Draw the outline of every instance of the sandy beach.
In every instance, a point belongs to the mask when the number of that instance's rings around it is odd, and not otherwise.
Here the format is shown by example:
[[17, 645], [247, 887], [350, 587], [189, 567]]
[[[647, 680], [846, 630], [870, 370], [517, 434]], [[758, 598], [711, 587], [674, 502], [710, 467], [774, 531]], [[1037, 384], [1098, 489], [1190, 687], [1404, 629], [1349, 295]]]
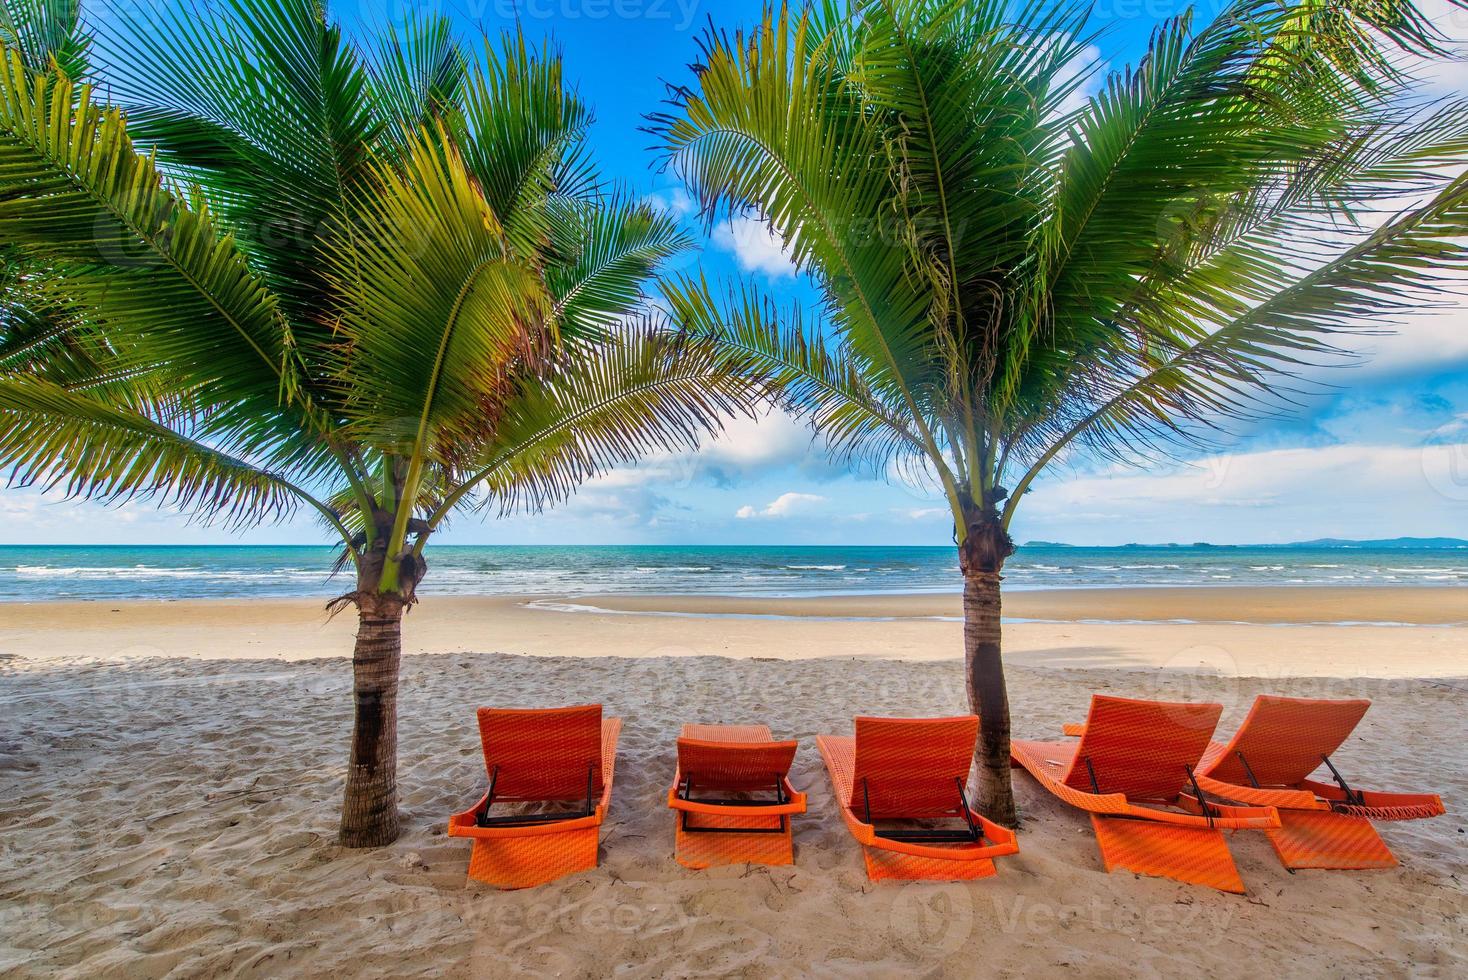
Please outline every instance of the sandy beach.
[[[820, 963], [824, 975], [1019, 976], [1078, 970], [1089, 976], [1461, 976], [1468, 968], [1468, 850], [1465, 846], [1468, 627], [1448, 625], [1308, 625], [1345, 622], [1442, 624], [1468, 621], [1462, 589], [1154, 590], [1013, 593], [1005, 605], [1016, 734], [1044, 738], [1083, 714], [1091, 692], [1223, 701], [1229, 731], [1257, 692], [1373, 698], [1374, 708], [1336, 760], [1367, 786], [1441, 792], [1450, 813], [1436, 820], [1380, 825], [1402, 866], [1389, 872], [1285, 872], [1261, 834], [1234, 833], [1229, 841], [1250, 894], [1239, 896], [1102, 869], [1089, 825], [1018, 773], [1021, 851], [986, 882], [875, 886], [837, 814], [812, 736], [849, 732], [853, 713], [932, 715], [963, 710], [955, 599], [942, 596], [780, 600], [600, 597], [427, 598], [407, 621], [399, 755], [404, 834], [391, 848], [353, 853], [333, 844], [349, 720], [351, 616], [327, 622], [318, 601], [12, 603], [0, 606], [0, 968], [4, 976], [489, 976], [513, 964], [542, 976], [795, 976]], [[599, 869], [522, 893], [465, 888], [468, 845], [444, 836], [446, 816], [476, 798], [485, 780], [472, 719], [476, 705], [534, 706], [592, 701], [626, 720]], [[796, 865], [690, 872], [672, 860], [673, 820], [663, 805], [677, 731], [684, 722], [762, 722], [802, 743], [791, 777], [811, 806], [795, 826]]]
[[[1438, 624], [1468, 623], [1468, 588], [1220, 588], [1015, 591], [1004, 599], [1006, 655], [1010, 663], [1085, 668], [1166, 668], [1268, 678], [1403, 678], [1468, 676], [1467, 627]], [[534, 655], [645, 657], [698, 655], [803, 659], [837, 656], [905, 660], [943, 660], [960, 656], [959, 598], [948, 595], [883, 595], [780, 599], [708, 596], [427, 596], [404, 621], [404, 650], [412, 654], [498, 651]], [[38, 661], [73, 658], [133, 661], [155, 657], [309, 659], [350, 655], [355, 615], [327, 616], [321, 599], [172, 601], [0, 603], [0, 652]]]

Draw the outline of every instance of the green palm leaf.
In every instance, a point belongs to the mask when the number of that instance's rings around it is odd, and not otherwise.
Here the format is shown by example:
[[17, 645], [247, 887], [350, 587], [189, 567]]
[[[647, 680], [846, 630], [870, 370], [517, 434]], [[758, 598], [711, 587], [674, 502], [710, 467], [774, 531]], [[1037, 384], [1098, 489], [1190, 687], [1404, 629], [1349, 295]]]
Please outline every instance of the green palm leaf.
[[580, 338], [599, 339], [627, 313], [645, 300], [643, 285], [665, 261], [693, 246], [691, 240], [679, 230], [676, 220], [643, 204], [614, 199], [589, 201], [558, 200], [550, 205], [551, 233], [545, 277], [561, 334], [569, 340]]
[[149, 159], [136, 154], [119, 113], [94, 106], [89, 87], [76, 89], [66, 80], [52, 87], [11, 54], [0, 79], [0, 234], [32, 255], [76, 270], [65, 286], [76, 301], [148, 346], [150, 356], [194, 383], [219, 385], [236, 397], [272, 403], [295, 394], [297, 375], [289, 331], [273, 298], [235, 248], [232, 240], [218, 232], [201, 198], [190, 209], [171, 192]]
[[887, 172], [868, 163], [887, 156], [879, 125], [860, 108], [859, 89], [846, 82], [836, 26], [811, 14], [798, 18], [785, 7], [769, 14], [748, 37], [708, 39], [707, 64], [700, 69], [700, 91], [676, 90], [678, 112], [651, 116], [653, 131], [670, 166], [688, 181], [709, 217], [754, 209], [782, 239], [799, 267], [813, 269], [837, 301], [831, 305], [854, 344], [881, 373], [871, 380], [916, 407], [922, 404], [924, 387], [936, 381], [929, 356], [932, 339], [926, 328], [926, 296], [907, 273], [904, 250], [892, 247], [894, 228], [891, 215], [893, 188]]
[[207, 187], [210, 200], [282, 302], [306, 358], [330, 343], [329, 324], [321, 323], [321, 243], [352, 224], [349, 203], [370, 177], [370, 150], [384, 129], [363, 62], [315, 0], [227, 0], [215, 16], [200, 18], [187, 8], [149, 10], [147, 16], [113, 21], [100, 39], [99, 66], [117, 87], [136, 140], [156, 151], [161, 165]]
[[414, 17], [400, 28], [388, 29], [370, 66], [380, 112], [387, 118], [388, 139], [382, 153], [391, 156], [412, 145], [422, 130], [432, 128], [457, 111], [462, 102], [468, 71], [468, 62], [453, 34], [450, 21], [444, 17]]
[[444, 453], [484, 429], [486, 414], [492, 416], [510, 362], [541, 356], [551, 341], [551, 300], [534, 267], [512, 251], [499, 221], [458, 155], [443, 151], [436, 141], [422, 139], [412, 149], [401, 170], [383, 169], [373, 197], [361, 204], [368, 224], [333, 257], [331, 277], [347, 302], [339, 329], [345, 348], [341, 370], [348, 389], [344, 404], [356, 440], [412, 456]]
[[78, 0], [4, 0], [0, 5], [0, 45], [20, 53], [23, 61], [30, 70], [43, 73], [54, 70], [79, 81], [87, 70], [91, 38], [80, 26]]
[[676, 451], [694, 448], [702, 437], [721, 428], [723, 419], [751, 407], [750, 381], [721, 346], [701, 338], [668, 331], [654, 319], [646, 318], [619, 330], [594, 350], [547, 361], [537, 371], [520, 376], [508, 391], [497, 430], [465, 468], [469, 475], [433, 518], [435, 524], [466, 494], [482, 490], [486, 503], [503, 511], [518, 508], [538, 509], [567, 497], [585, 480], [654, 451]]
[[521, 34], [505, 34], [496, 45], [485, 39], [482, 59], [467, 79], [461, 111], [452, 121], [454, 142], [493, 212], [498, 215], [511, 244], [524, 255], [546, 247], [550, 234], [546, 205], [552, 198], [581, 199], [593, 198], [599, 188], [583, 142], [592, 115], [565, 82], [560, 61], [535, 51]]
[[338, 521], [331, 510], [284, 477], [192, 439], [159, 420], [120, 406], [115, 396], [104, 400], [33, 377], [15, 376], [0, 379], [0, 455], [9, 470], [11, 485], [35, 485], [105, 502], [153, 498], [181, 509], [206, 514], [237, 526], [286, 517], [300, 502], [310, 504], [333, 526]]

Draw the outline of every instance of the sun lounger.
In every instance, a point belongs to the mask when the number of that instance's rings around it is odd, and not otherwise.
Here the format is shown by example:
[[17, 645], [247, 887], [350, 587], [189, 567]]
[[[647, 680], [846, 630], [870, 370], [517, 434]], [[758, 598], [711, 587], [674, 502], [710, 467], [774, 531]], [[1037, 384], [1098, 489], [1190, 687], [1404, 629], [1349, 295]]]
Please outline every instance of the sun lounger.
[[[1305, 699], [1260, 695], [1229, 743], [1212, 742], [1197, 771], [1202, 790], [1241, 803], [1272, 806], [1279, 810], [1282, 826], [1267, 833], [1281, 860], [1288, 868], [1366, 869], [1394, 867], [1398, 862], [1369, 822], [1428, 818], [1446, 812], [1438, 795], [1390, 793], [1361, 790], [1347, 782], [1330, 758], [1356, 727], [1370, 704], [1367, 699], [1339, 700]], [[1319, 782], [1308, 777], [1323, 766], [1333, 782]]]
[[676, 859], [685, 866], [700, 869], [718, 865], [741, 863], [784, 865], [793, 863], [792, 816], [806, 811], [806, 795], [795, 790], [787, 776], [799, 743], [795, 741], [774, 741], [768, 726], [685, 725], [677, 742], [678, 768], [668, 795], [668, 805], [676, 814]]
[[[478, 722], [490, 789], [473, 808], [450, 817], [448, 835], [474, 839], [468, 872], [469, 878], [507, 889], [530, 887], [597, 866], [598, 835], [610, 800], [620, 718], [603, 719], [601, 705], [542, 710], [478, 709]], [[513, 812], [504, 812], [507, 804], [537, 804], [534, 810], [512, 805]]]
[[1268, 829], [1280, 826], [1279, 816], [1271, 806], [1229, 806], [1209, 801], [1197, 785], [1195, 771], [1221, 714], [1222, 705], [1142, 701], [1094, 695], [1087, 722], [1078, 742], [1013, 741], [1013, 761], [1031, 773], [1045, 788], [1065, 802], [1089, 813], [1107, 872], [1120, 868], [1243, 894], [1244, 887], [1221, 831], [1228, 829]]
[[[870, 879], [969, 880], [995, 875], [993, 858], [1018, 853], [1015, 833], [987, 820], [969, 805], [965, 790], [978, 730], [978, 718], [971, 716], [935, 719], [855, 718], [855, 737], [820, 735], [816, 740], [831, 778], [835, 795], [849, 830], [862, 846]], [[948, 827], [912, 827], [911, 822], [946, 823]], [[893, 827], [895, 821], [909, 826]]]

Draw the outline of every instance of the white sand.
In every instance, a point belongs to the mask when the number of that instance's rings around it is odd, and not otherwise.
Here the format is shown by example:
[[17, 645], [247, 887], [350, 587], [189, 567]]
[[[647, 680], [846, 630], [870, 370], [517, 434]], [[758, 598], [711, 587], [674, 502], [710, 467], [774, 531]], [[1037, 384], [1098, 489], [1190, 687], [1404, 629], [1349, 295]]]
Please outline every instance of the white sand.
[[[1248, 897], [1102, 870], [1088, 822], [1015, 774], [1023, 815], [1019, 856], [1000, 861], [998, 877], [971, 884], [873, 885], [837, 813], [812, 735], [848, 731], [852, 713], [935, 714], [962, 710], [961, 672], [948, 644], [907, 662], [872, 655], [892, 645], [893, 626], [951, 629], [947, 623], [844, 623], [625, 616], [589, 617], [523, 612], [511, 630], [464, 631], [463, 648], [537, 653], [422, 654], [404, 660], [400, 765], [404, 834], [391, 848], [349, 852], [332, 843], [349, 723], [349, 661], [258, 659], [292, 651], [245, 646], [251, 632], [276, 629], [270, 622], [174, 626], [166, 657], [136, 652], [151, 645], [124, 628], [110, 635], [134, 653], [106, 661], [66, 654], [90, 636], [53, 628], [43, 650], [0, 634], [0, 803], [0, 976], [494, 976], [514, 968], [545, 976], [1041, 975], [1063, 969], [1089, 976], [1468, 976], [1468, 850], [1462, 806], [1468, 798], [1468, 679], [1408, 680], [1402, 673], [1434, 664], [1428, 628], [1385, 630], [1399, 641], [1374, 653], [1395, 672], [1370, 681], [1308, 661], [1313, 677], [1259, 679], [1146, 668], [1169, 643], [1144, 631], [1192, 629], [1191, 646], [1245, 644], [1240, 637], [1209, 644], [1221, 627], [1146, 626], [1131, 647], [1102, 627], [1069, 623], [1010, 670], [1018, 734], [1040, 738], [1082, 714], [1091, 691], [1224, 701], [1227, 731], [1257, 692], [1369, 696], [1377, 702], [1338, 760], [1367, 787], [1441, 792], [1448, 817], [1380, 826], [1403, 866], [1387, 872], [1285, 872], [1259, 833], [1230, 837]], [[600, 868], [538, 889], [509, 893], [465, 887], [468, 844], [443, 835], [447, 815], [477, 798], [485, 780], [472, 720], [475, 705], [545, 705], [599, 700], [626, 720]], [[810, 795], [810, 812], [796, 822], [796, 866], [688, 871], [672, 860], [673, 822], [662, 800], [673, 768], [673, 740], [682, 722], [763, 722], [802, 741], [792, 780]], [[1235, 662], [1268, 662], [1289, 648], [1327, 649], [1315, 626], [1269, 631], [1296, 639], [1261, 649], [1239, 646]], [[810, 642], [859, 654], [791, 660], [748, 655], [788, 652]], [[675, 628], [683, 649], [733, 648], [740, 658], [657, 654]], [[551, 656], [579, 639], [576, 654], [632, 645], [639, 656]], [[216, 659], [176, 656], [175, 642]], [[1465, 630], [1446, 631], [1460, 652]]]

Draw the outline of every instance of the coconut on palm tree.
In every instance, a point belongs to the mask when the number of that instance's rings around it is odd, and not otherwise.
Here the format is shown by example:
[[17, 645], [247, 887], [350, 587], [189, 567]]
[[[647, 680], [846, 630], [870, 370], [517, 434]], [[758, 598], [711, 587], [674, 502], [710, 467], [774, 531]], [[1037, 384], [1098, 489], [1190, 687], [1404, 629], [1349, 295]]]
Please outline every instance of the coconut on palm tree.
[[688, 276], [666, 291], [680, 320], [745, 349], [756, 369], [837, 446], [880, 466], [917, 468], [948, 500], [964, 587], [964, 642], [969, 704], [983, 719], [976, 754], [983, 802], [992, 818], [1011, 824], [1010, 715], [1001, 656], [1000, 583], [1015, 515], [1036, 479], [1059, 459], [1126, 459], [1286, 402], [1304, 366], [1339, 355], [1340, 334], [1390, 325], [1393, 315], [1430, 302], [1444, 270], [1466, 264], [1468, 116], [1461, 101], [1426, 103], [1413, 96], [1406, 60], [1439, 53], [1434, 29], [1412, 4], [1348, 0], [1236, 0], [1205, 25], [1189, 13], [1159, 25], [1138, 65], [1107, 76], [1095, 96], [1080, 98], [1089, 33], [1086, 9], [1042, 0], [826, 0], [772, 10], [749, 32], [710, 32], [691, 85], [673, 89], [673, 108], [650, 118], [666, 162], [690, 184], [709, 220], [749, 213], [765, 220], [821, 291], [816, 312], [788, 309], [750, 283], [724, 291]]
[[[102, 502], [147, 497], [192, 514], [246, 527], [305, 510], [338, 539], [356, 582], [336, 603], [357, 607], [359, 627], [353, 661], [355, 712], [340, 839], [350, 846], [382, 845], [397, 837], [396, 706], [402, 615], [417, 600], [429, 538], [464, 507], [537, 508], [565, 497], [586, 477], [652, 449], [685, 448], [746, 402], [745, 386], [705, 344], [679, 337], [638, 315], [648, 277], [687, 243], [670, 219], [604, 189], [586, 157], [587, 108], [563, 80], [560, 59], [510, 35], [470, 55], [440, 19], [416, 22], [367, 49], [349, 45], [314, 0], [232, 0], [226, 17], [204, 25], [185, 10], [98, 38], [91, 53], [115, 105], [72, 74], [85, 64], [24, 49], [41, 31], [0, 29], [0, 236], [13, 269], [0, 300], [0, 461], [16, 483], [36, 483]], [[7, 9], [57, 6], [23, 0]]]

